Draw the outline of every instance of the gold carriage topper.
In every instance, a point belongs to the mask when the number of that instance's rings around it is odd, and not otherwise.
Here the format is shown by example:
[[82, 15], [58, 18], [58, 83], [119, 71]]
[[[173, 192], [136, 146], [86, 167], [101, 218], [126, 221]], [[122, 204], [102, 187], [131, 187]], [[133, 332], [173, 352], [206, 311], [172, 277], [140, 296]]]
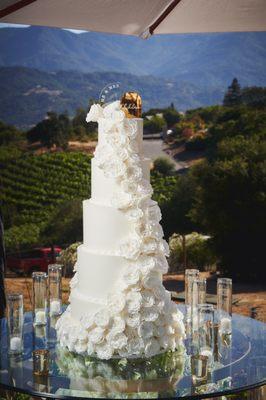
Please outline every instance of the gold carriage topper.
[[142, 101], [140, 95], [136, 92], [127, 92], [125, 93], [124, 93], [120, 101], [122, 106], [122, 108], [125, 113], [127, 118], [139, 118], [141, 117], [142, 109]]

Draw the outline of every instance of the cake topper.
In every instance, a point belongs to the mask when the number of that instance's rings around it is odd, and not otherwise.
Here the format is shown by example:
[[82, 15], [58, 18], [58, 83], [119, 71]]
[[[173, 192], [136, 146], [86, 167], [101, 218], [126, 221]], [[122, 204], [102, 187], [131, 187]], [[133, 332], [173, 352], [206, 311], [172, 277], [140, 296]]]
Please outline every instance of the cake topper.
[[128, 118], [139, 118], [141, 117], [142, 109], [142, 103], [141, 96], [136, 92], [125, 92], [120, 100], [123, 110]]

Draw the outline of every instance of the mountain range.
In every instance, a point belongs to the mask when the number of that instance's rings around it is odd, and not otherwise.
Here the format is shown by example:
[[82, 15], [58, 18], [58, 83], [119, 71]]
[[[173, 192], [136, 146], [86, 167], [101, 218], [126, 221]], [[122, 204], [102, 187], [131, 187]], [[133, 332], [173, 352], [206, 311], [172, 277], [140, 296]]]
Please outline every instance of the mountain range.
[[[1, 89], [0, 108], [0, 118], [20, 126], [28, 126], [34, 123], [50, 109], [61, 111], [66, 109], [72, 114], [75, 107], [87, 105], [89, 98], [98, 98], [100, 90], [108, 83], [116, 81], [122, 82], [126, 90], [132, 88], [140, 91], [144, 99], [145, 108], [169, 105], [173, 101], [179, 109], [183, 110], [204, 105], [222, 102], [224, 92], [234, 77], [238, 78], [242, 86], [252, 85], [266, 86], [266, 32], [252, 33], [233, 33], [170, 35], [158, 35], [146, 40], [127, 36], [89, 32], [77, 34], [62, 29], [39, 27], [18, 28], [0, 28], [0, 85]], [[18, 107], [11, 114], [12, 102]], [[23, 115], [27, 107], [30, 115]]]
[[5, 28], [0, 29], [0, 66], [22, 66], [39, 69], [44, 71], [73, 70], [84, 72], [95, 72], [112, 71], [137, 75], [150, 75], [167, 77], [202, 85], [225, 85], [236, 76], [245, 85], [266, 85], [266, 32], [248, 33], [221, 33], [174, 35], [158, 35], [145, 40], [129, 36], [88, 32], [77, 34], [61, 29], [41, 27], [30, 27], [25, 29]]

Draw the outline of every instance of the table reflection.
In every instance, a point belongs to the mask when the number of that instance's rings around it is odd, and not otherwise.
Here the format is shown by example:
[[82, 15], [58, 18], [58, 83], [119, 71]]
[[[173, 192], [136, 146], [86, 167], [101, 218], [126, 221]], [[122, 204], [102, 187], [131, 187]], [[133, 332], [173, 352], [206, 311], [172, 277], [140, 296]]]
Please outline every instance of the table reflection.
[[[21, 390], [34, 396], [59, 398], [57, 397], [112, 398], [176, 398], [181, 397], [203, 399], [206, 393], [213, 393], [213, 397], [227, 393], [233, 393], [240, 388], [264, 384], [266, 375], [265, 344], [265, 325], [257, 321], [236, 315], [232, 316], [232, 329], [214, 329], [214, 360], [212, 369], [206, 368], [204, 361], [204, 355], [201, 360], [197, 345], [197, 337], [194, 331], [187, 335], [186, 347], [180, 347], [179, 351], [166, 353], [147, 359], [115, 359], [103, 361], [86, 356], [74, 354], [65, 349], [58, 347], [56, 342], [55, 321], [49, 320], [47, 326], [33, 327], [31, 314], [27, 313], [25, 318], [24, 331], [24, 354], [11, 357], [8, 353], [8, 342], [6, 324], [5, 320], [1, 320], [0, 342], [1, 346], [0, 361], [0, 386], [7, 388]], [[49, 351], [49, 370], [47, 376], [35, 376], [33, 368], [33, 352], [41, 349]]]
[[[186, 357], [185, 349], [182, 346], [177, 352], [169, 352], [149, 358], [143, 362], [143, 359], [122, 359], [100, 360], [71, 353], [65, 349], [58, 347], [56, 353], [56, 363], [59, 369], [59, 373], [68, 376], [70, 380], [69, 390], [75, 394], [79, 391], [83, 392], [96, 392], [106, 396], [112, 393], [122, 394], [129, 393], [158, 393], [163, 392], [173, 396], [177, 385], [183, 374]], [[61, 389], [57, 394], [62, 394]], [[66, 394], [66, 389], [63, 393]]]

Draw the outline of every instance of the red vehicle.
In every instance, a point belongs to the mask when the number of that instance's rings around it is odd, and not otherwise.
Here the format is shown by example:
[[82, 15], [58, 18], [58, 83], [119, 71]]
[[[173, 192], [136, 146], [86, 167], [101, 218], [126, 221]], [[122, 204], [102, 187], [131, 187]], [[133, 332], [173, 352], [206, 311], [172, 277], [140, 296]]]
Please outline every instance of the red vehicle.
[[59, 247], [54, 247], [53, 249], [49, 247], [47, 248], [37, 248], [30, 251], [19, 253], [7, 255], [7, 269], [15, 272], [21, 274], [30, 274], [34, 271], [40, 271], [47, 272], [48, 265], [55, 262], [57, 257], [62, 249]]

